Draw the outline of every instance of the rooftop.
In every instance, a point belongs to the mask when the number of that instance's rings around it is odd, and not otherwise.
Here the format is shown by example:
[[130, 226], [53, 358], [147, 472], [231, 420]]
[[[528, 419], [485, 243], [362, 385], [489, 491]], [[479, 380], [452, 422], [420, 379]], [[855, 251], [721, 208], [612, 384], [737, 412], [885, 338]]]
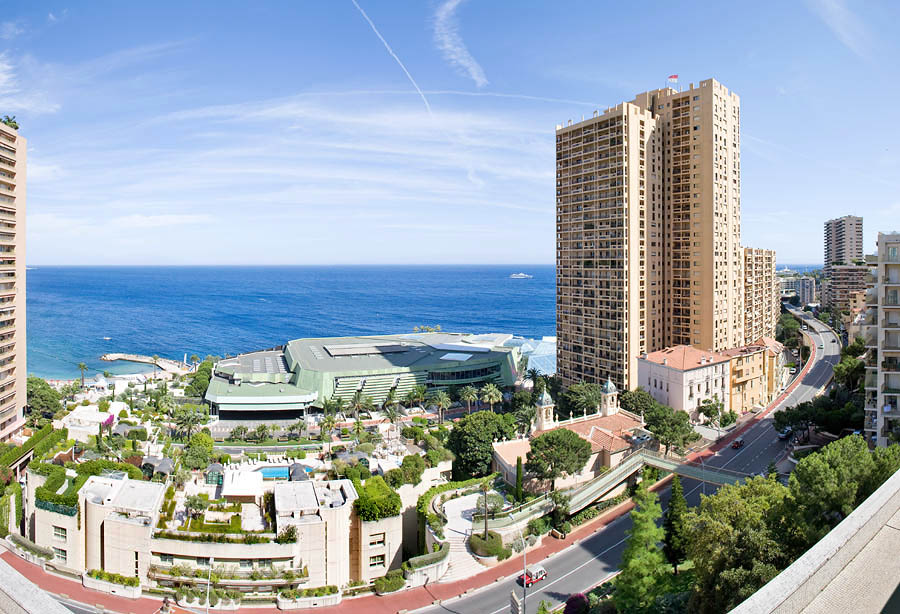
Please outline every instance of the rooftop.
[[224, 472], [222, 487], [222, 497], [255, 497], [261, 495], [263, 491], [264, 478], [262, 472], [258, 471], [230, 470]]
[[708, 351], [685, 345], [680, 345], [645, 354], [641, 359], [680, 370], [687, 370], [728, 361], [728, 356], [716, 352]]
[[106, 476], [90, 476], [80, 491], [88, 501], [128, 513], [151, 515], [159, 508], [166, 488], [164, 484], [130, 479], [124, 476], [114, 475]]
[[279, 522], [286, 523], [313, 520], [312, 516], [317, 516], [322, 509], [331, 509], [341, 507], [357, 498], [356, 490], [350, 480], [342, 479], [322, 482], [305, 481], [277, 482], [274, 486], [275, 507]]

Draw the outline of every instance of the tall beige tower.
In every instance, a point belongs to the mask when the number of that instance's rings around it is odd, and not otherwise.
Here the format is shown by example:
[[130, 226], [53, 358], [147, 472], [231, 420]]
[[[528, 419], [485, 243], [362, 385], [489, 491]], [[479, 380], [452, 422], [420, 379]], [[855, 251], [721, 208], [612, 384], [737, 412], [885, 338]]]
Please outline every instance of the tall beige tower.
[[751, 344], [763, 337], [775, 337], [777, 323], [780, 312], [780, 293], [781, 285], [776, 276], [776, 251], [763, 249], [744, 247], [745, 260], [744, 267], [744, 301], [745, 305], [744, 326], [744, 344]]
[[609, 378], [621, 389], [635, 388], [637, 356], [671, 345], [685, 344], [716, 351], [744, 344], [744, 255], [740, 240], [740, 99], [712, 78], [681, 92], [668, 88], [641, 93], [630, 103], [623, 103], [587, 120], [557, 127], [557, 371], [568, 384], [582, 380], [600, 383]]
[[843, 311], [848, 310], [851, 294], [866, 289], [866, 277], [868, 270], [864, 263], [863, 244], [863, 217], [848, 215], [827, 221], [824, 225], [824, 260], [825, 290], [823, 298], [826, 306]]
[[18, 131], [0, 122], [0, 441], [6, 440], [23, 426], [26, 400], [27, 365], [26, 360], [26, 282], [25, 255], [26, 161], [26, 140], [18, 135]]

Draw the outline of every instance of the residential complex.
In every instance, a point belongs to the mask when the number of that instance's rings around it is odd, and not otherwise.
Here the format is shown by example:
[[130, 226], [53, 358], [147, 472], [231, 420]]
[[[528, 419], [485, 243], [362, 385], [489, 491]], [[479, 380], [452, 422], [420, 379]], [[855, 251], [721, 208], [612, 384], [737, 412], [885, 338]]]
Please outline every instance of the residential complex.
[[867, 269], [865, 265], [863, 250], [863, 218], [849, 215], [824, 222], [824, 256], [825, 290], [823, 300], [826, 307], [843, 311], [848, 310], [851, 292], [865, 289]]
[[795, 294], [799, 299], [802, 306], [817, 302], [815, 289], [816, 287], [815, 278], [804, 276], [780, 276], [778, 280], [782, 297], [788, 297]]
[[760, 249], [744, 247], [744, 339], [742, 343], [747, 344], [764, 337], [774, 337], [781, 307], [780, 302], [780, 287], [777, 280], [775, 254], [775, 250]]
[[210, 403], [212, 413], [224, 418], [239, 418], [257, 415], [273, 418], [314, 407], [321, 408], [323, 400], [338, 397], [348, 402], [358, 390], [379, 405], [393, 389], [399, 399], [419, 385], [432, 389], [445, 389], [453, 385], [481, 384], [493, 382], [504, 388], [513, 385], [518, 377], [519, 347], [512, 345], [512, 335], [497, 334], [477, 335], [438, 332], [373, 336], [297, 339], [277, 348], [240, 355], [217, 362], [205, 399]]
[[900, 431], [900, 233], [878, 233], [876, 253], [868, 258], [872, 271], [866, 296], [867, 309], [864, 324], [867, 328], [866, 337], [865, 415], [864, 427], [867, 439], [873, 444], [886, 447], [896, 436], [893, 429]]
[[675, 409], [687, 411], [694, 422], [701, 421], [699, 407], [708, 399], [716, 398], [722, 402], [725, 409], [741, 414], [764, 407], [776, 397], [786, 384], [785, 360], [782, 345], [770, 337], [762, 337], [753, 343], [719, 352], [707, 351], [684, 345], [671, 347], [639, 357], [639, 385], [646, 390], [659, 402]]
[[25, 257], [26, 235], [26, 167], [27, 145], [26, 140], [18, 135], [18, 131], [0, 122], [0, 441], [6, 441], [21, 428], [24, 422], [24, 408], [26, 404], [26, 276]]
[[[603, 382], [609, 377], [617, 386], [631, 389], [636, 385], [637, 357], [676, 344], [716, 351], [745, 344], [745, 255], [740, 243], [740, 98], [712, 78], [680, 92], [670, 88], [649, 91], [583, 121], [556, 127], [557, 292], [557, 369], [566, 385], [579, 381]], [[755, 331], [769, 336], [775, 331], [767, 329], [769, 302], [764, 301], [750, 319]], [[771, 282], [767, 279], [759, 283], [759, 293], [769, 291], [762, 286]]]

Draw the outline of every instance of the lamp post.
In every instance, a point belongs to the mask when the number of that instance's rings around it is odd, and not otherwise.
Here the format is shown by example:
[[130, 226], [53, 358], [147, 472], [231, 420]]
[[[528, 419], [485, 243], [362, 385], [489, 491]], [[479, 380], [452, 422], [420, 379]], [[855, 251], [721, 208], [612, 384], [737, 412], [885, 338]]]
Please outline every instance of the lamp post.
[[211, 572], [213, 567], [214, 557], [211, 556], [209, 559], [209, 567], [207, 588], [206, 601], [206, 613], [208, 614], [210, 605], [209, 600], [210, 591], [211, 583]]
[[522, 540], [523, 544], [523, 591], [522, 610], [521, 614], [526, 614], [527, 610], [527, 543], [522, 532], [520, 527], [517, 524], [517, 529]]

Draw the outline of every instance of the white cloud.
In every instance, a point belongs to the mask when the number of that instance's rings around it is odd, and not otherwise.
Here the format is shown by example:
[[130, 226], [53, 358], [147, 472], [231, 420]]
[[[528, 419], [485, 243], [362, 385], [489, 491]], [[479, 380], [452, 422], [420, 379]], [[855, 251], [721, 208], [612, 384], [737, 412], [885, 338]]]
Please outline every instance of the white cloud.
[[860, 58], [866, 59], [870, 58], [870, 48], [871, 34], [861, 19], [846, 6], [843, 0], [807, 0], [807, 7], [827, 26], [843, 45]]
[[54, 102], [43, 92], [36, 88], [27, 89], [22, 86], [15, 66], [8, 53], [2, 52], [0, 56], [0, 108], [10, 112], [18, 112], [25, 111], [36, 114], [49, 113], [54, 113], [59, 110], [60, 105]]
[[434, 35], [435, 41], [444, 58], [473, 80], [478, 88], [489, 84], [483, 69], [470, 53], [460, 34], [456, 16], [456, 10], [463, 0], [447, 0], [437, 8], [434, 18]]
[[0, 22], [0, 39], [5, 40], [11, 40], [26, 32], [19, 21], [6, 21], [4, 22]]

